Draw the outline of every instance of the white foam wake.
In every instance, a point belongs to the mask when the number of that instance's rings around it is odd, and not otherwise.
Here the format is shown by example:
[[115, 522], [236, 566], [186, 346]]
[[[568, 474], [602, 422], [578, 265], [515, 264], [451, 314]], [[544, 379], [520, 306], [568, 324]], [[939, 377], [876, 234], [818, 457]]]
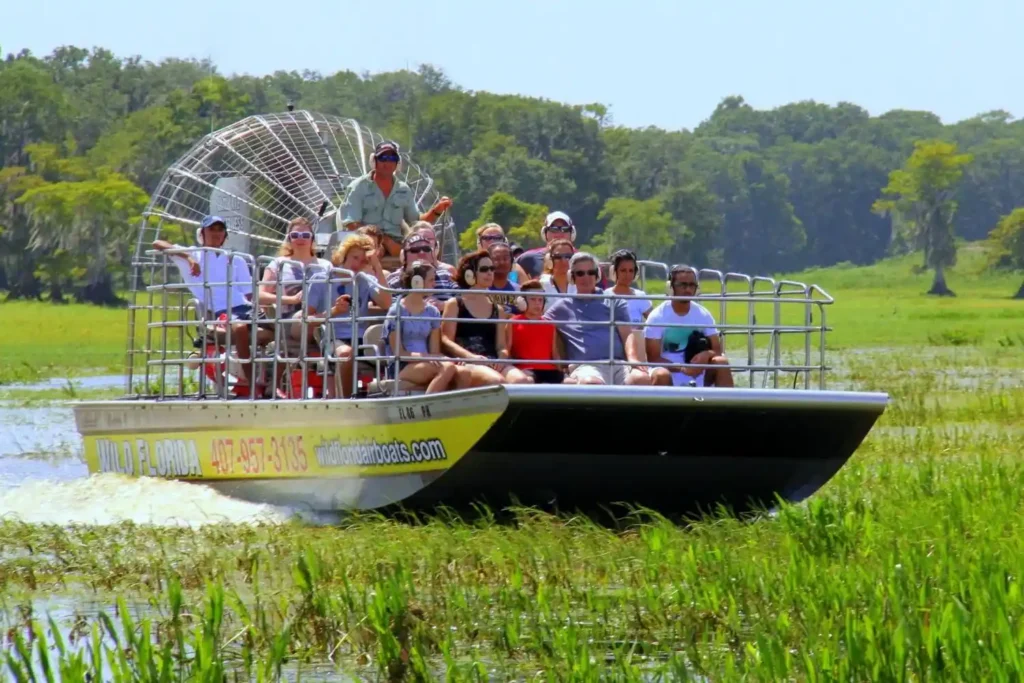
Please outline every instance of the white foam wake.
[[115, 524], [125, 521], [162, 526], [196, 526], [219, 523], [282, 523], [296, 514], [288, 509], [238, 500], [219, 493], [205, 486], [155, 478], [132, 478], [117, 474], [96, 474], [86, 478], [61, 481], [34, 480], [26, 481], [19, 486], [0, 491], [0, 517], [38, 524]]

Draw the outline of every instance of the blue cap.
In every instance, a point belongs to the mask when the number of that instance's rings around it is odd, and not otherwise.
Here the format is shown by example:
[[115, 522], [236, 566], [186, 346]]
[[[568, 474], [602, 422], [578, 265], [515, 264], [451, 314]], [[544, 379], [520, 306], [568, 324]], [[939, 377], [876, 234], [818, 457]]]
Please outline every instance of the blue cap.
[[200, 229], [205, 229], [216, 223], [222, 223], [226, 228], [227, 224], [226, 222], [222, 217], [215, 215], [210, 215], [203, 218], [200, 225]]

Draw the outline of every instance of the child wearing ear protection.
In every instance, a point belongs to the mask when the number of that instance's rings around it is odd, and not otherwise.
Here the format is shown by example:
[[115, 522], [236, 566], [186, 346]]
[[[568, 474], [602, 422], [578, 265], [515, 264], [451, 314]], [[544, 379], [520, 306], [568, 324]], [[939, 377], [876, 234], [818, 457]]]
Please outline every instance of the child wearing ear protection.
[[545, 362], [559, 358], [555, 325], [548, 322], [542, 322], [545, 303], [544, 297], [535, 294], [543, 291], [543, 285], [537, 280], [530, 280], [522, 285], [516, 304], [521, 312], [512, 316], [513, 323], [510, 332], [510, 355], [513, 359], [530, 361], [516, 366], [532, 377], [535, 383], [563, 383], [564, 374], [560, 366]]

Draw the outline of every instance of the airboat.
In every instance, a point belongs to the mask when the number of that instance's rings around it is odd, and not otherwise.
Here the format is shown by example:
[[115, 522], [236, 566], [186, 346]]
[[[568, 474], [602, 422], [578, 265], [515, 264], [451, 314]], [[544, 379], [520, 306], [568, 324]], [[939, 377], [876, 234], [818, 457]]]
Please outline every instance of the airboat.
[[[368, 156], [381, 137], [355, 121], [305, 111], [248, 117], [204, 137], [166, 171], [144, 214], [134, 252], [124, 395], [118, 400], [78, 402], [73, 409], [90, 472], [173, 479], [206, 486], [240, 499], [320, 511], [474, 509], [521, 505], [566, 511], [608, 509], [621, 505], [652, 509], [667, 515], [690, 514], [723, 506], [738, 513], [806, 498], [825, 485], [857, 449], [887, 405], [887, 394], [826, 389], [826, 310], [834, 299], [816, 285], [707, 269], [700, 271], [704, 291], [697, 298], [715, 314], [737, 384], [736, 388], [539, 385], [504, 385], [431, 394], [409, 391], [387, 377], [387, 352], [367, 328], [361, 362], [353, 365], [361, 391], [352, 398], [328, 398], [326, 361], [312, 343], [293, 348], [279, 336], [250, 357], [255, 370], [280, 379], [279, 391], [269, 400], [238, 392], [239, 363], [218, 324], [179, 281], [166, 255], [150, 248], [155, 239], [188, 240], [206, 214], [222, 215], [229, 225], [225, 253], [243, 255], [252, 270], [252, 291], [292, 218], [306, 215], [316, 227], [316, 242], [325, 247], [338, 242], [337, 213], [350, 180], [368, 172]], [[403, 152], [400, 174], [424, 207], [439, 195], [430, 177]], [[458, 257], [453, 225], [443, 216], [437, 229], [446, 261]], [[664, 276], [666, 265], [644, 260], [640, 265], [641, 287]]]

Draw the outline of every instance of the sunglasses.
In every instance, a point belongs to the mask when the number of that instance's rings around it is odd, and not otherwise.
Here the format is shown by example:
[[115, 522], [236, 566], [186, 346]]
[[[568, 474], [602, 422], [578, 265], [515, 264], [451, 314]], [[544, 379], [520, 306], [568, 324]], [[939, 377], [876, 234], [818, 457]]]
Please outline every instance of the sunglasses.
[[494, 271], [494, 265], [487, 266], [489, 265], [481, 265], [477, 267], [476, 271], [482, 273], [486, 273]]
[[546, 228], [547, 231], [559, 233], [567, 233], [571, 232], [571, 228], [567, 226], [550, 226]]
[[573, 274], [576, 277], [590, 276], [597, 277], [598, 275], [598, 269], [591, 269], [589, 270], [575, 270]]
[[560, 254], [553, 254], [551, 258], [554, 260], [568, 260], [572, 258], [572, 254], [567, 254], [564, 253]]
[[376, 161], [387, 162], [398, 162], [400, 158], [396, 155], [392, 154], [381, 155], [376, 157]]
[[504, 242], [506, 241], [505, 236], [501, 235], [485, 235], [480, 238], [480, 242], [493, 241], [497, 241]]
[[226, 232], [226, 227], [222, 224], [216, 223], [204, 229], [214, 232]]
[[432, 247], [428, 246], [424, 246], [420, 247], [415, 247], [407, 249], [407, 253], [416, 254], [421, 254], [428, 253], [432, 252]]
[[290, 240], [303, 239], [312, 239], [313, 233], [309, 231], [294, 231], [290, 232], [288, 236]]
[[684, 282], [678, 281], [673, 283], [673, 288], [687, 288], [696, 289], [699, 285], [695, 282]]

